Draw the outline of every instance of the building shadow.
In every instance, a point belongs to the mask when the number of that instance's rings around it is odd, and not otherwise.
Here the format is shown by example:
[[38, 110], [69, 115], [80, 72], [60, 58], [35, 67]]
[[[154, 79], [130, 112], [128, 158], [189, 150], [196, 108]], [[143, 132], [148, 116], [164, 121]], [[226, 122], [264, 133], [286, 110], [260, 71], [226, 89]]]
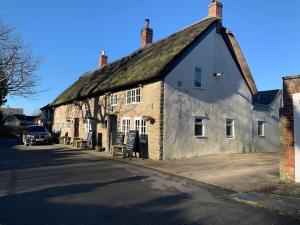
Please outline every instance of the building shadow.
[[[115, 184], [138, 182], [148, 178], [144, 176], [135, 176], [108, 182], [88, 184], [82, 184], [59, 187], [49, 188], [37, 191], [12, 195], [7, 196], [0, 198], [0, 224], [10, 225], [23, 224], [39, 225], [43, 224], [52, 225], [62, 224], [83, 225], [89, 225], [96, 224], [107, 225], [115, 224], [130, 225], [141, 224], [145, 225], [149, 224], [182, 225], [187, 223], [180, 209], [174, 206], [190, 198], [188, 194], [183, 193], [159, 197], [155, 197], [143, 202], [122, 205], [117, 202], [110, 204], [100, 201], [96, 204], [77, 204], [57, 203], [50, 200], [64, 196], [70, 196], [76, 194], [83, 194], [98, 189]], [[134, 201], [136, 197], [133, 192], [131, 197]], [[191, 224], [202, 224], [200, 223], [188, 223]], [[107, 193], [113, 196], [114, 193]]]
[[82, 152], [81, 150], [62, 148], [64, 147], [54, 147], [50, 149], [45, 144], [45, 148], [42, 148], [44, 146], [38, 146], [41, 148], [26, 151], [17, 147], [22, 144], [17, 140], [0, 140], [0, 171], [25, 169], [41, 167], [58, 166], [68, 164], [83, 163], [81, 162], [92, 163], [100, 162], [106, 159], [96, 157], [87, 159], [82, 156]]

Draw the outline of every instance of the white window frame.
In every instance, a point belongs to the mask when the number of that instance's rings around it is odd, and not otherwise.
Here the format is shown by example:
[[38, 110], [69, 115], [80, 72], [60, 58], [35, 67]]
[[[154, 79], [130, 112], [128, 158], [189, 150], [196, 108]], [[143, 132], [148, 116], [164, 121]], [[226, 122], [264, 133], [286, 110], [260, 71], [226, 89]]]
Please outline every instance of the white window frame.
[[[235, 137], [235, 120], [233, 119], [225, 119], [225, 130], [226, 138], [229, 139], [234, 139]], [[232, 135], [228, 135], [227, 132], [228, 123], [229, 121], [233, 122], [231, 124], [231, 131]]]
[[125, 135], [126, 136], [127, 136], [130, 130], [131, 124], [131, 118], [129, 117], [123, 117], [121, 121], [122, 121], [121, 130]]
[[147, 133], [147, 125], [145, 119], [144, 121], [142, 117], [138, 117], [134, 118], [135, 131], [136, 129], [139, 133], [139, 135], [146, 135]]
[[118, 100], [117, 93], [112, 93], [110, 96], [110, 106], [117, 106], [118, 102]]
[[126, 91], [126, 104], [137, 104], [141, 102], [141, 88], [134, 88], [136, 89], [131, 89]]
[[[257, 133], [259, 137], [265, 137], [265, 126], [266, 122], [261, 120], [257, 121]], [[262, 132], [260, 135], [259, 130], [260, 123], [262, 123], [261, 126], [262, 124], [261, 131]]]
[[[195, 117], [194, 118], [194, 136], [197, 138], [204, 138], [205, 136], [205, 119], [206, 118], [197, 116]], [[202, 126], [202, 135], [196, 135], [196, 126]], [[201, 122], [197, 122], [197, 120], [201, 120]]]

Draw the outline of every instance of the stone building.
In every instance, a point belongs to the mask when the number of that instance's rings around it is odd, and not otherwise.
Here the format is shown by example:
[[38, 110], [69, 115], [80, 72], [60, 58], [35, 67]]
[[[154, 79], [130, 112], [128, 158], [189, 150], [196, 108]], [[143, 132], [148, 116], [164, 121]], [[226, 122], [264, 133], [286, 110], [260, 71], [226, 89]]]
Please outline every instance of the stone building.
[[241, 49], [233, 33], [224, 27], [222, 22], [223, 6], [219, 1], [213, 1], [209, 6], [209, 17], [183, 29], [164, 39], [153, 43], [153, 31], [150, 27], [150, 21], [146, 19], [146, 24], [141, 33], [141, 48], [129, 55], [117, 61], [108, 64], [108, 56], [103, 51], [100, 57], [99, 69], [85, 74], [53, 101], [52, 106], [54, 110], [54, 119], [53, 130], [63, 134], [67, 132], [71, 137], [86, 138], [88, 131], [95, 131], [98, 144], [108, 150], [117, 130], [127, 134], [129, 130], [138, 130], [140, 134], [147, 138], [149, 158], [156, 160], [183, 158], [207, 155], [230, 153], [241, 153], [261, 151], [279, 151], [279, 139], [278, 114], [281, 96], [281, 90], [258, 92], [254, 81]]

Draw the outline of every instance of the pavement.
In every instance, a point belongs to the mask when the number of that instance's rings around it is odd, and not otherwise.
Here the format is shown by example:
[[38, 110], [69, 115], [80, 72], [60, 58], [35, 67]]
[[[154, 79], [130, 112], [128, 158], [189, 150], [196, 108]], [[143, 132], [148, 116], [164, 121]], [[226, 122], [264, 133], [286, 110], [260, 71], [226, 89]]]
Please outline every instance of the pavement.
[[[300, 184], [294, 183], [287, 184], [280, 182], [279, 173], [279, 153], [252, 153], [250, 154], [237, 154], [217, 156], [208, 156], [196, 158], [175, 160], [157, 161], [137, 159], [133, 158], [133, 161], [124, 160], [120, 157], [114, 157], [115, 160], [119, 160], [157, 170], [198, 181], [219, 187], [230, 190], [235, 192], [231, 196], [232, 199], [252, 205], [265, 208], [295, 217], [300, 219]], [[89, 152], [92, 154], [100, 156], [109, 157], [106, 153]]]
[[55, 145], [51, 146], [35, 146], [25, 147], [12, 140], [0, 141], [0, 225], [27, 224], [33, 225], [38, 224], [70, 224], [74, 225], [111, 224], [131, 225], [140, 224], [150, 225], [154, 224], [187, 225], [195, 224], [230, 225], [263, 224], [286, 225], [299, 224], [299, 220], [293, 217], [281, 214], [264, 208], [256, 207], [236, 201], [232, 197], [236, 192], [161, 171], [136, 164], [119, 161], [99, 156], [94, 152], [80, 151]]

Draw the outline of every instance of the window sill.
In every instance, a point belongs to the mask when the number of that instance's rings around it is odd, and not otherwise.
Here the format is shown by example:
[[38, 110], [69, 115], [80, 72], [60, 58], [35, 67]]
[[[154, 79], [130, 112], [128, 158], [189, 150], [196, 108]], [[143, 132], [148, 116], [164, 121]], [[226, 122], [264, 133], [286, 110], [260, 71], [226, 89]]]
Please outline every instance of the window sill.
[[137, 105], [142, 103], [140, 102], [137, 102], [133, 103], [125, 103], [125, 105]]
[[235, 140], [235, 137], [226, 137], [226, 139], [231, 140]]
[[207, 139], [207, 137], [205, 136], [194, 136], [195, 138], [200, 139]]
[[206, 89], [199, 87], [194, 87], [194, 89], [202, 91]]

